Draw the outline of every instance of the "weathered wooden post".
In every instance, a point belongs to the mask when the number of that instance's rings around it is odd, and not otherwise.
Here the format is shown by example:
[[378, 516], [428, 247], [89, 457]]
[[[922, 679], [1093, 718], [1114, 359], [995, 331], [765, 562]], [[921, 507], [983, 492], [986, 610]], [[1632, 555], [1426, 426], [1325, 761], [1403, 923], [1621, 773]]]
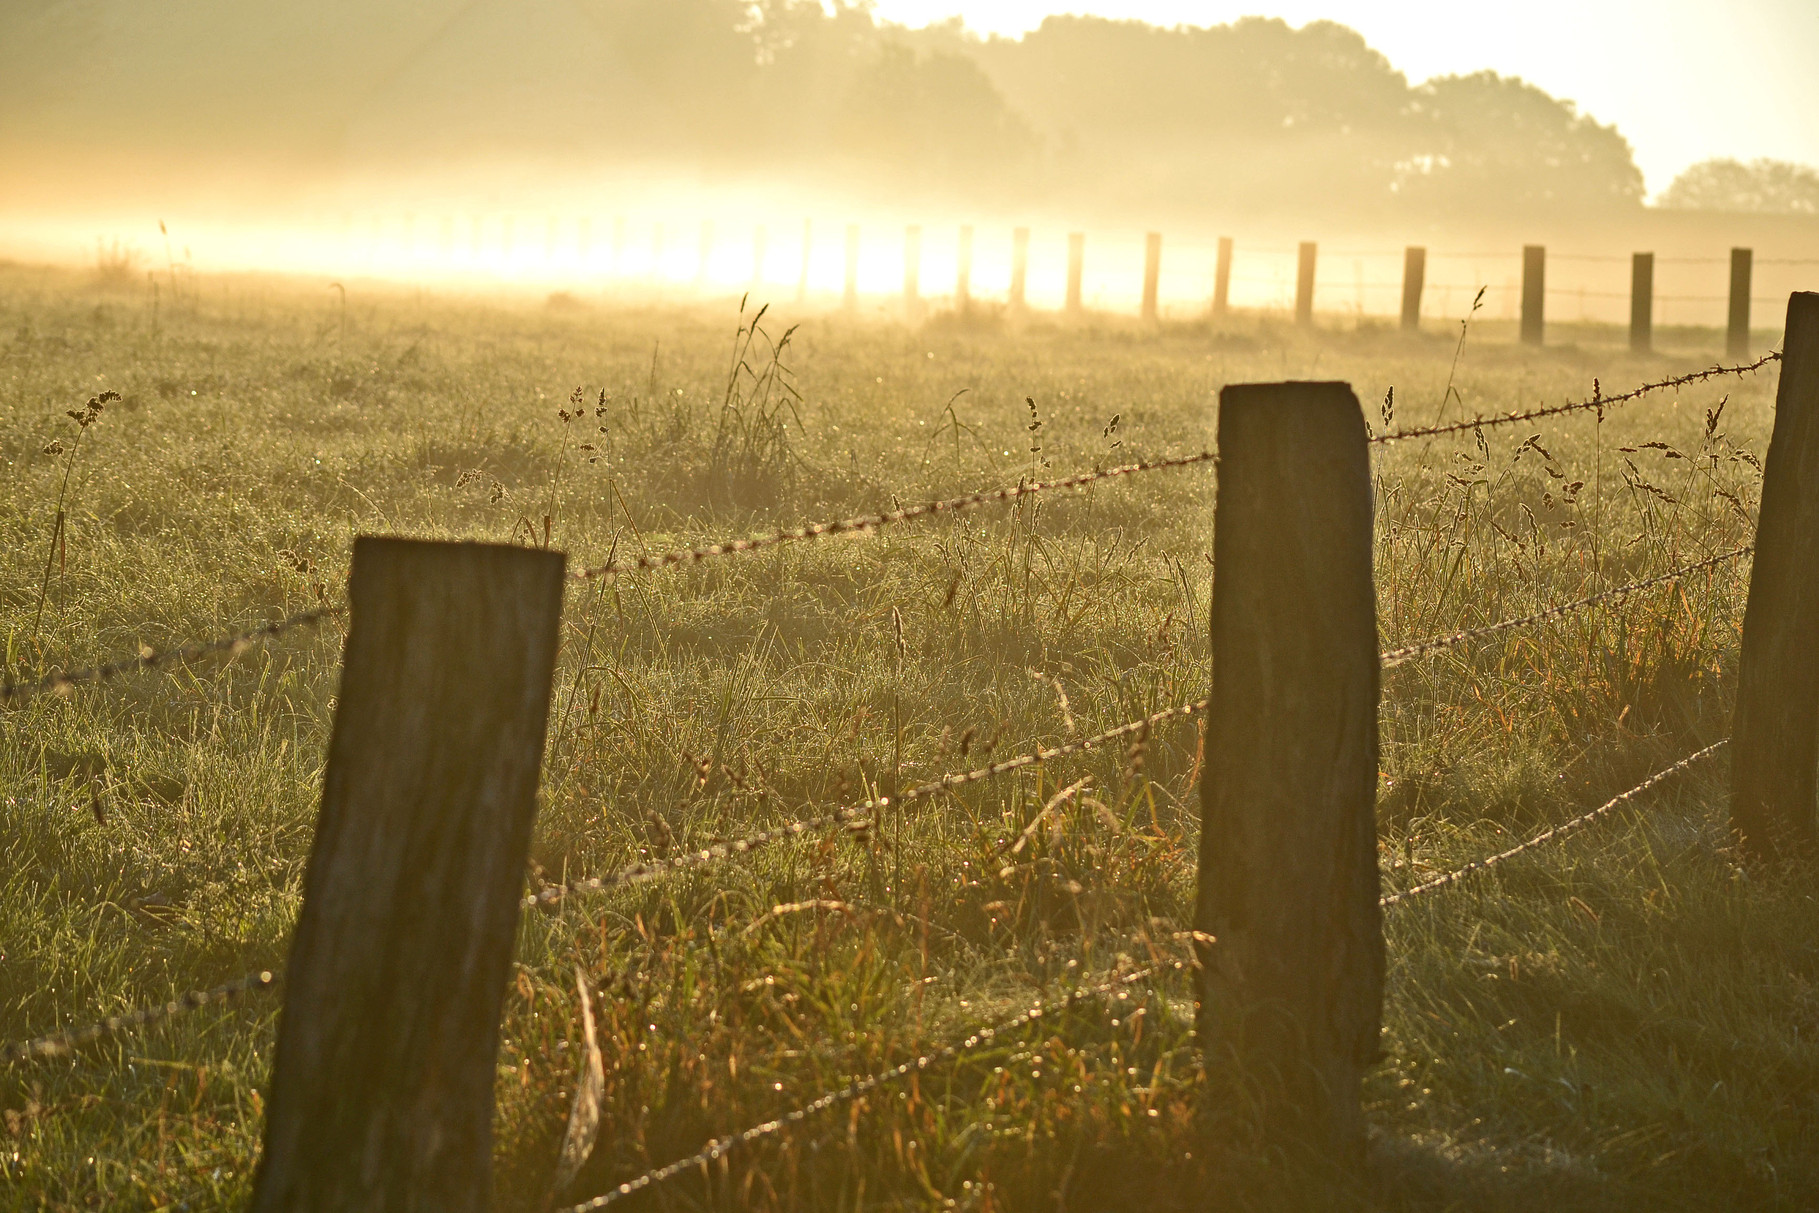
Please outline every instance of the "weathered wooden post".
[[971, 225], [964, 225], [960, 228], [957, 252], [957, 275], [955, 297], [957, 310], [963, 313], [970, 310], [970, 278], [972, 265], [974, 230]]
[[797, 298], [798, 304], [806, 304], [809, 294], [812, 245], [812, 219], [805, 217], [803, 225]]
[[845, 273], [843, 295], [843, 307], [849, 314], [858, 310], [858, 267], [860, 248], [860, 229], [858, 224], [849, 224], [846, 229], [845, 244]]
[[1633, 253], [1630, 320], [1630, 347], [1633, 352], [1646, 353], [1652, 351], [1652, 333], [1654, 253]]
[[1728, 355], [1734, 358], [1746, 358], [1750, 349], [1750, 323], [1752, 264], [1752, 249], [1734, 247], [1731, 251], [1727, 346]]
[[1158, 298], [1159, 290], [1159, 277], [1162, 237], [1159, 232], [1149, 232], [1146, 237], [1145, 260], [1141, 314], [1144, 321], [1155, 322], [1159, 314]]
[[1228, 312], [1233, 242], [1231, 237], [1220, 237], [1218, 241], [1212, 309], [1214, 317], [1222, 317]]
[[1196, 927], [1201, 931], [1201, 1038], [1212, 1067], [1242, 1092], [1225, 1103], [1254, 1110], [1261, 1135], [1278, 1148], [1354, 1165], [1364, 1158], [1361, 1076], [1377, 1055], [1384, 969], [1374, 817], [1378, 754], [1379, 657], [1372, 566], [1372, 507], [1367, 433], [1358, 400], [1343, 382], [1228, 385], [1220, 396], [1211, 632], [1214, 677], [1207, 726]]
[[1546, 255], [1544, 246], [1528, 245], [1523, 247], [1523, 263], [1521, 293], [1520, 339], [1523, 344], [1542, 345], [1544, 340], [1545, 271]]
[[1298, 256], [1296, 298], [1296, 323], [1302, 327], [1311, 327], [1313, 323], [1314, 292], [1317, 254], [1317, 244], [1313, 242], [1302, 242], [1299, 247]]
[[1789, 300], [1773, 427], [1765, 464], [1751, 576], [1741, 638], [1737, 697], [1732, 730], [1731, 824], [1746, 853], [1760, 860], [1819, 851], [1819, 826], [1815, 823], [1816, 765], [1819, 761], [1819, 293], [1794, 293]]
[[1067, 313], [1071, 316], [1078, 316], [1082, 310], [1082, 290], [1084, 247], [1085, 234], [1081, 231], [1068, 234], [1068, 263], [1065, 305]]
[[905, 230], [904, 254], [903, 309], [906, 318], [914, 318], [920, 311], [919, 277], [921, 258], [921, 240], [922, 230], [919, 225], [908, 225]]
[[1013, 232], [1012, 262], [1009, 292], [1009, 305], [1012, 311], [1022, 311], [1026, 306], [1027, 271], [1030, 231], [1029, 227], [1016, 227]]
[[1401, 302], [1401, 329], [1412, 331], [1418, 330], [1420, 325], [1421, 304], [1425, 282], [1425, 247], [1409, 246], [1405, 249], [1404, 272]]
[[483, 1211], [490, 1203], [491, 1128], [499, 1019], [508, 978], [533, 820], [563, 597], [564, 558], [556, 553], [518, 547], [362, 537], [355, 544], [350, 582], [351, 624], [300, 918], [294, 932], [261, 1157], [251, 1207], [257, 1213], [354, 1210]]

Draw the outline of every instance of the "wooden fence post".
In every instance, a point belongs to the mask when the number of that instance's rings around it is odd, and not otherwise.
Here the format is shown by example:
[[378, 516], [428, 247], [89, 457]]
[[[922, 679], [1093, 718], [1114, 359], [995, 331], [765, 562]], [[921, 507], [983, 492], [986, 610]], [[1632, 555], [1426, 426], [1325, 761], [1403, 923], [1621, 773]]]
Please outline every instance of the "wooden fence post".
[[1232, 237], [1220, 237], [1218, 241], [1212, 309], [1214, 317], [1222, 317], [1228, 312], [1233, 246]]
[[1146, 237], [1145, 260], [1142, 300], [1142, 318], [1152, 323], [1158, 319], [1159, 311], [1158, 303], [1160, 262], [1162, 239], [1160, 232], [1149, 232]]
[[1731, 249], [1727, 347], [1728, 356], [1741, 359], [1748, 355], [1750, 347], [1750, 326], [1752, 259], [1752, 250], [1745, 248]]
[[1022, 311], [1026, 306], [1027, 273], [1030, 232], [1029, 227], [1016, 227], [1013, 232], [1013, 241], [1011, 275], [1009, 291], [1009, 305], [1012, 311]]
[[960, 228], [957, 253], [956, 309], [963, 313], [970, 311], [970, 278], [972, 266], [974, 231], [972, 225], [964, 225]]
[[350, 582], [351, 624], [300, 917], [293, 937], [261, 1158], [250, 1208], [259, 1213], [369, 1209], [482, 1212], [490, 1202], [491, 1126], [500, 1012], [509, 974], [540, 771], [563, 595], [564, 559], [560, 554], [519, 547], [362, 537], [355, 544]]
[[1068, 315], [1077, 316], [1082, 312], [1082, 283], [1085, 233], [1075, 232], [1068, 235], [1068, 264], [1065, 306]]
[[1773, 427], [1765, 464], [1754, 555], [1740, 647], [1737, 697], [1732, 730], [1731, 826], [1747, 853], [1760, 860], [1819, 851], [1819, 828], [1815, 822], [1815, 769], [1819, 756], [1819, 293], [1794, 293], [1789, 300]]
[[914, 318], [920, 310], [919, 280], [922, 228], [918, 225], [908, 225], [905, 230], [903, 296], [903, 309], [906, 318]]
[[764, 281], [764, 273], [767, 256], [768, 237], [766, 228], [761, 224], [754, 229], [753, 264], [751, 286], [754, 291], [760, 290]]
[[1630, 326], [1630, 347], [1633, 352], [1646, 353], [1652, 351], [1652, 332], [1654, 253], [1633, 253], [1632, 270]]
[[845, 274], [843, 294], [843, 308], [850, 313], [856, 312], [858, 308], [858, 267], [860, 248], [860, 229], [858, 224], [849, 224], [846, 229], [845, 246]]
[[1523, 247], [1523, 262], [1520, 328], [1520, 341], [1525, 344], [1542, 345], [1544, 340], [1545, 271], [1546, 255], [1544, 246], [1528, 245]]
[[1314, 292], [1317, 254], [1317, 244], [1313, 242], [1303, 242], [1299, 245], [1298, 258], [1296, 296], [1296, 323], [1301, 327], [1311, 327], [1313, 323]]
[[1425, 247], [1409, 246], [1405, 250], [1404, 274], [1401, 305], [1401, 327], [1405, 330], [1418, 330], [1420, 325], [1421, 302], [1425, 283]]
[[1355, 1165], [1363, 1158], [1362, 1074], [1378, 1054], [1384, 964], [1375, 833], [1378, 745], [1379, 661], [1372, 565], [1372, 506], [1367, 432], [1357, 398], [1343, 382], [1228, 385], [1220, 396], [1211, 632], [1214, 678], [1207, 727], [1196, 926], [1214, 941], [1201, 940], [1201, 1037], [1211, 1065], [1245, 1092], [1230, 1104], [1256, 1109], [1262, 1134], [1276, 1145]]
[[797, 304], [805, 304], [809, 297], [812, 244], [812, 219], [805, 218], [803, 224], [799, 277], [797, 292]]

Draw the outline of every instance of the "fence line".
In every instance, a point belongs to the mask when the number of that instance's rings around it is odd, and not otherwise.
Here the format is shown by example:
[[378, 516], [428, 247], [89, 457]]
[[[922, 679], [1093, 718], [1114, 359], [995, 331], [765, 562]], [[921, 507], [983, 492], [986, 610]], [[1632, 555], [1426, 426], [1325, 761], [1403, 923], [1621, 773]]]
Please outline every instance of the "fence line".
[[1509, 849], [1469, 863], [1457, 869], [1402, 891], [1386, 895], [1380, 899], [1379, 907], [1388, 908], [1435, 890], [1455, 885], [1470, 875], [1487, 869], [1534, 848], [1574, 832], [1600, 819], [1664, 781], [1680, 773], [1729, 744], [1726, 738], [1692, 753], [1596, 808], [1551, 828]]
[[66, 1055], [76, 1048], [123, 1031], [140, 1029], [218, 1003], [228, 1002], [249, 994], [274, 988], [281, 980], [281, 971], [264, 970], [203, 991], [190, 991], [173, 1000], [104, 1019], [92, 1024], [9, 1044], [0, 1049], [0, 1062], [13, 1064], [32, 1059]]
[[852, 533], [869, 533], [889, 524], [942, 514], [961, 512], [991, 504], [1019, 499], [1049, 490], [1079, 488], [1095, 482], [1165, 469], [1214, 462], [1215, 453], [1205, 452], [1133, 463], [1047, 481], [1028, 481], [996, 490], [984, 490], [889, 511], [775, 531], [748, 539], [727, 541], [579, 569], [568, 574], [574, 580], [612, 578], [623, 572], [658, 569], [760, 550], [795, 541], [805, 541]]
[[1556, 605], [1530, 615], [1503, 620], [1486, 626], [1458, 631], [1416, 642], [1407, 646], [1386, 650], [1381, 655], [1382, 668], [1391, 668], [1415, 659], [1487, 636], [1557, 618], [1605, 601], [1620, 599], [1650, 588], [1678, 580], [1691, 573], [1723, 563], [1753, 552], [1755, 545], [1749, 544], [1669, 571], [1651, 578], [1618, 586], [1577, 600]]
[[1586, 410], [1598, 410], [1601, 416], [1603, 409], [1631, 401], [1658, 391], [1673, 389], [1727, 375], [1742, 375], [1755, 372], [1782, 359], [1780, 351], [1772, 351], [1751, 363], [1728, 366], [1715, 365], [1707, 369], [1644, 385], [1614, 396], [1603, 396], [1595, 385], [1594, 395], [1591, 399], [1544, 407], [1529, 411], [1478, 417], [1465, 421], [1400, 430], [1371, 436], [1369, 441], [1375, 444], [1475, 430]]
[[1063, 998], [1040, 1004], [997, 1024], [972, 1031], [966, 1038], [825, 1093], [783, 1115], [734, 1134], [716, 1138], [694, 1154], [649, 1171], [589, 1201], [563, 1209], [559, 1213], [593, 1213], [645, 1189], [721, 1159], [734, 1150], [798, 1124], [831, 1107], [852, 1101], [945, 1061], [949, 1061], [1056, 1012], [1071, 1009], [1083, 1001], [1116, 993], [1163, 971], [1182, 971], [1193, 963], [1181, 960], [1154, 964], [1088, 989], [1072, 991]]
[[1161, 724], [1205, 710], [1211, 700], [1203, 699], [1168, 709], [1056, 747], [1043, 748], [970, 771], [954, 773], [911, 788], [894, 798], [885, 795], [851, 806], [841, 806], [819, 816], [800, 819], [741, 838], [720, 842], [668, 859], [638, 864], [604, 875], [552, 886], [524, 899], [523, 908], [547, 907], [571, 894], [601, 891], [654, 878], [677, 871], [710, 865], [738, 855], [748, 854], [771, 844], [828, 828], [869, 824], [873, 813], [895, 804], [906, 804], [938, 795], [944, 791], [1084, 751], [1113, 740], [1148, 731]]

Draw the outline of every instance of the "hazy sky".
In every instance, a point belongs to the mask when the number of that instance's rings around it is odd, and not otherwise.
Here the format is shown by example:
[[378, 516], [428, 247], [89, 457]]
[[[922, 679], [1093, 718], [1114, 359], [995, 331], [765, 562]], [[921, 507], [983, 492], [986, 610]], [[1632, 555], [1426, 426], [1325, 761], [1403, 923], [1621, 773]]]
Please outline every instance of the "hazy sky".
[[1710, 156], [1777, 157], [1819, 166], [1819, 0], [1528, 0], [1521, 4], [1480, 0], [1280, 0], [1262, 3], [1201, 0], [877, 0], [878, 16], [914, 26], [960, 13], [975, 31], [1015, 34], [1035, 26], [1050, 13], [1087, 12], [1167, 24], [1217, 25], [1245, 15], [1278, 16], [1295, 25], [1326, 18], [1354, 27], [1415, 83], [1434, 75], [1488, 69], [1521, 76], [1621, 130], [1631, 141], [1651, 193], [1660, 191], [1685, 165]]

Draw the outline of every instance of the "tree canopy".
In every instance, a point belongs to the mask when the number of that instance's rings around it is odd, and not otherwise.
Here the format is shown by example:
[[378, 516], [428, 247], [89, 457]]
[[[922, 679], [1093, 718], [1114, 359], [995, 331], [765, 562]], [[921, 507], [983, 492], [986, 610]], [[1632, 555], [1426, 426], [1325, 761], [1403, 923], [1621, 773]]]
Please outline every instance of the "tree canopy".
[[1715, 158], [1695, 164], [1677, 176], [1660, 198], [1660, 206], [1677, 209], [1803, 215], [1819, 215], [1819, 171], [1807, 166], [1773, 159], [1759, 159], [1746, 163], [1727, 158]]

